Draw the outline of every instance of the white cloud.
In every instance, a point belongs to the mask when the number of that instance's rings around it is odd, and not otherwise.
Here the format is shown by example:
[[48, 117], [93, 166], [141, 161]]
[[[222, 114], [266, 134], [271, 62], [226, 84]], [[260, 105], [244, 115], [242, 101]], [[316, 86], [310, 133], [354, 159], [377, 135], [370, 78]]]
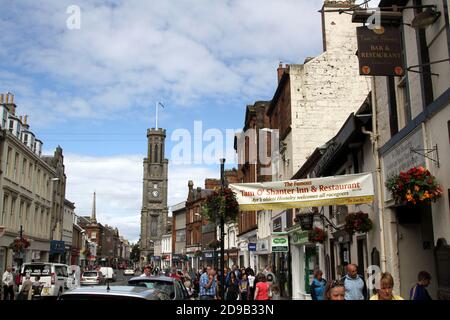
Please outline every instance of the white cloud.
[[[96, 191], [97, 218], [101, 223], [118, 227], [119, 233], [135, 243], [139, 239], [140, 229], [140, 212], [142, 204], [143, 155], [126, 155], [110, 157], [95, 157], [72, 154], [65, 154], [65, 161], [67, 180], [66, 199], [75, 202], [77, 215], [91, 215], [93, 196], [93, 192]], [[204, 179], [218, 177], [220, 173], [212, 169], [198, 166], [180, 165], [169, 165], [169, 187], [168, 202], [169, 206], [186, 200], [188, 187], [188, 180], [194, 180], [194, 186], [204, 186]]]
[[[317, 54], [320, 47], [320, 14], [316, 12], [321, 6], [322, 0], [299, 1], [295, 0], [273, 1], [250, 0], [216, 1], [110, 1], [76, 1], [81, 8], [81, 30], [70, 30], [66, 29], [66, 8], [73, 3], [68, 1], [45, 1], [38, 4], [33, 1], [13, 2], [1, 21], [0, 48], [0, 60], [3, 65], [23, 70], [25, 79], [17, 82], [10, 89], [15, 91], [24, 109], [31, 109], [38, 98], [49, 108], [64, 114], [69, 118], [105, 118], [134, 107], [141, 101], [152, 101], [163, 94], [174, 105], [195, 105], [198, 100], [206, 98], [233, 99], [237, 97], [253, 100], [270, 95], [276, 80], [276, 67], [279, 59], [288, 62], [301, 62], [303, 57]], [[48, 84], [53, 95], [44, 93], [39, 84]], [[11, 84], [0, 77], [0, 90]]]

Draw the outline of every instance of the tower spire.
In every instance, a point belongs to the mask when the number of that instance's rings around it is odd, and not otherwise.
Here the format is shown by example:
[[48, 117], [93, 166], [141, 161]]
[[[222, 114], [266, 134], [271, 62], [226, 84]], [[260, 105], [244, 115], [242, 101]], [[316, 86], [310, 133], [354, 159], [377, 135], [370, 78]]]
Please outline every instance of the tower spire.
[[94, 192], [93, 197], [93, 205], [92, 209], [91, 220], [92, 222], [96, 222], [96, 192]]

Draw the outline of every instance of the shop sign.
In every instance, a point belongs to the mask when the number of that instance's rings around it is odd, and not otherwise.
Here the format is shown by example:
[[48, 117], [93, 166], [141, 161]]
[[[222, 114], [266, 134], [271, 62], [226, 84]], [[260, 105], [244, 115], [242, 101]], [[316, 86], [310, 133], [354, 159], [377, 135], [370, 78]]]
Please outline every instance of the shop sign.
[[234, 258], [238, 258], [239, 254], [239, 251], [238, 250], [234, 250], [232, 251], [228, 251], [228, 257], [234, 259]]
[[52, 240], [50, 244], [50, 254], [64, 254], [65, 252], [65, 245], [64, 241]]
[[383, 26], [380, 28], [372, 30], [364, 26], [356, 28], [357, 35], [358, 53], [360, 75], [369, 76], [404, 76], [402, 43], [400, 29], [394, 26]]
[[272, 236], [271, 241], [271, 246], [272, 252], [288, 252], [289, 250], [289, 245], [288, 236], [286, 235], [279, 235], [275, 236]]
[[[424, 150], [424, 140], [422, 128], [420, 127], [414, 131], [398, 143], [392, 148], [382, 155], [384, 178], [386, 182], [391, 176], [397, 175], [402, 171], [406, 171], [413, 167], [421, 166], [425, 167], [426, 165], [424, 156], [411, 150]], [[385, 200], [387, 201], [392, 199], [392, 193], [385, 187]]]
[[261, 254], [265, 254], [269, 253], [269, 241], [266, 239], [262, 240], [259, 240], [257, 243], [257, 252]]
[[309, 232], [307, 231], [302, 231], [296, 230], [291, 233], [291, 244], [297, 245], [301, 245], [308, 244], [309, 242]]
[[251, 251], [256, 251], [256, 247], [257, 247], [256, 243], [249, 243], [248, 246], [248, 250]]
[[291, 208], [295, 208], [336, 205], [353, 205], [373, 202], [374, 192], [372, 173], [364, 173], [317, 178], [257, 183], [252, 183], [230, 184], [230, 188], [234, 191], [241, 211], [266, 210], [283, 210]]

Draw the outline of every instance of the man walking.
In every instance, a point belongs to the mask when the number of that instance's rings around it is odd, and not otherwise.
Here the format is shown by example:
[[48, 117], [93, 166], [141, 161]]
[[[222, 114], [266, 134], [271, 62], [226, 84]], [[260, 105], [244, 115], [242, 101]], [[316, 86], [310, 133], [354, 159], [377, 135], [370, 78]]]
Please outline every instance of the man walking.
[[344, 283], [345, 291], [345, 300], [367, 300], [367, 289], [366, 284], [362, 276], [357, 274], [357, 266], [354, 264], [347, 264], [347, 275], [340, 280]]
[[410, 291], [410, 300], [432, 300], [432, 299], [428, 292], [426, 288], [430, 284], [431, 280], [431, 276], [428, 272], [424, 271], [420, 271], [418, 275], [418, 280], [417, 284], [413, 286]]
[[216, 296], [216, 275], [214, 269], [213, 269], [209, 266], [208, 265], [206, 272], [203, 272], [200, 278], [200, 300], [214, 300]]
[[14, 278], [11, 267], [7, 267], [2, 277], [2, 282], [4, 295], [3, 300], [8, 300], [8, 295], [10, 299], [10, 300], [14, 300]]

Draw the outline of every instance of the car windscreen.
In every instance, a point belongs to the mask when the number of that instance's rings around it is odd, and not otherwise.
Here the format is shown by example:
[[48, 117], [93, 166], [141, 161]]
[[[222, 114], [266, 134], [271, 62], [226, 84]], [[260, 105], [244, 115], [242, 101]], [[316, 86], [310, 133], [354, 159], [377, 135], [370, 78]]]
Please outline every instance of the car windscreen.
[[97, 277], [98, 275], [98, 273], [94, 271], [88, 271], [90, 272], [85, 272], [83, 273], [83, 277]]
[[129, 285], [134, 286], [146, 287], [151, 289], [155, 289], [166, 293], [170, 296], [174, 295], [175, 291], [175, 290], [174, 286], [172, 282], [157, 281], [153, 280], [145, 279], [139, 280], [141, 279], [137, 280], [129, 281]]
[[42, 264], [43, 265], [25, 265], [24, 268], [23, 274], [29, 274], [32, 276], [50, 276], [51, 274], [51, 266]]

